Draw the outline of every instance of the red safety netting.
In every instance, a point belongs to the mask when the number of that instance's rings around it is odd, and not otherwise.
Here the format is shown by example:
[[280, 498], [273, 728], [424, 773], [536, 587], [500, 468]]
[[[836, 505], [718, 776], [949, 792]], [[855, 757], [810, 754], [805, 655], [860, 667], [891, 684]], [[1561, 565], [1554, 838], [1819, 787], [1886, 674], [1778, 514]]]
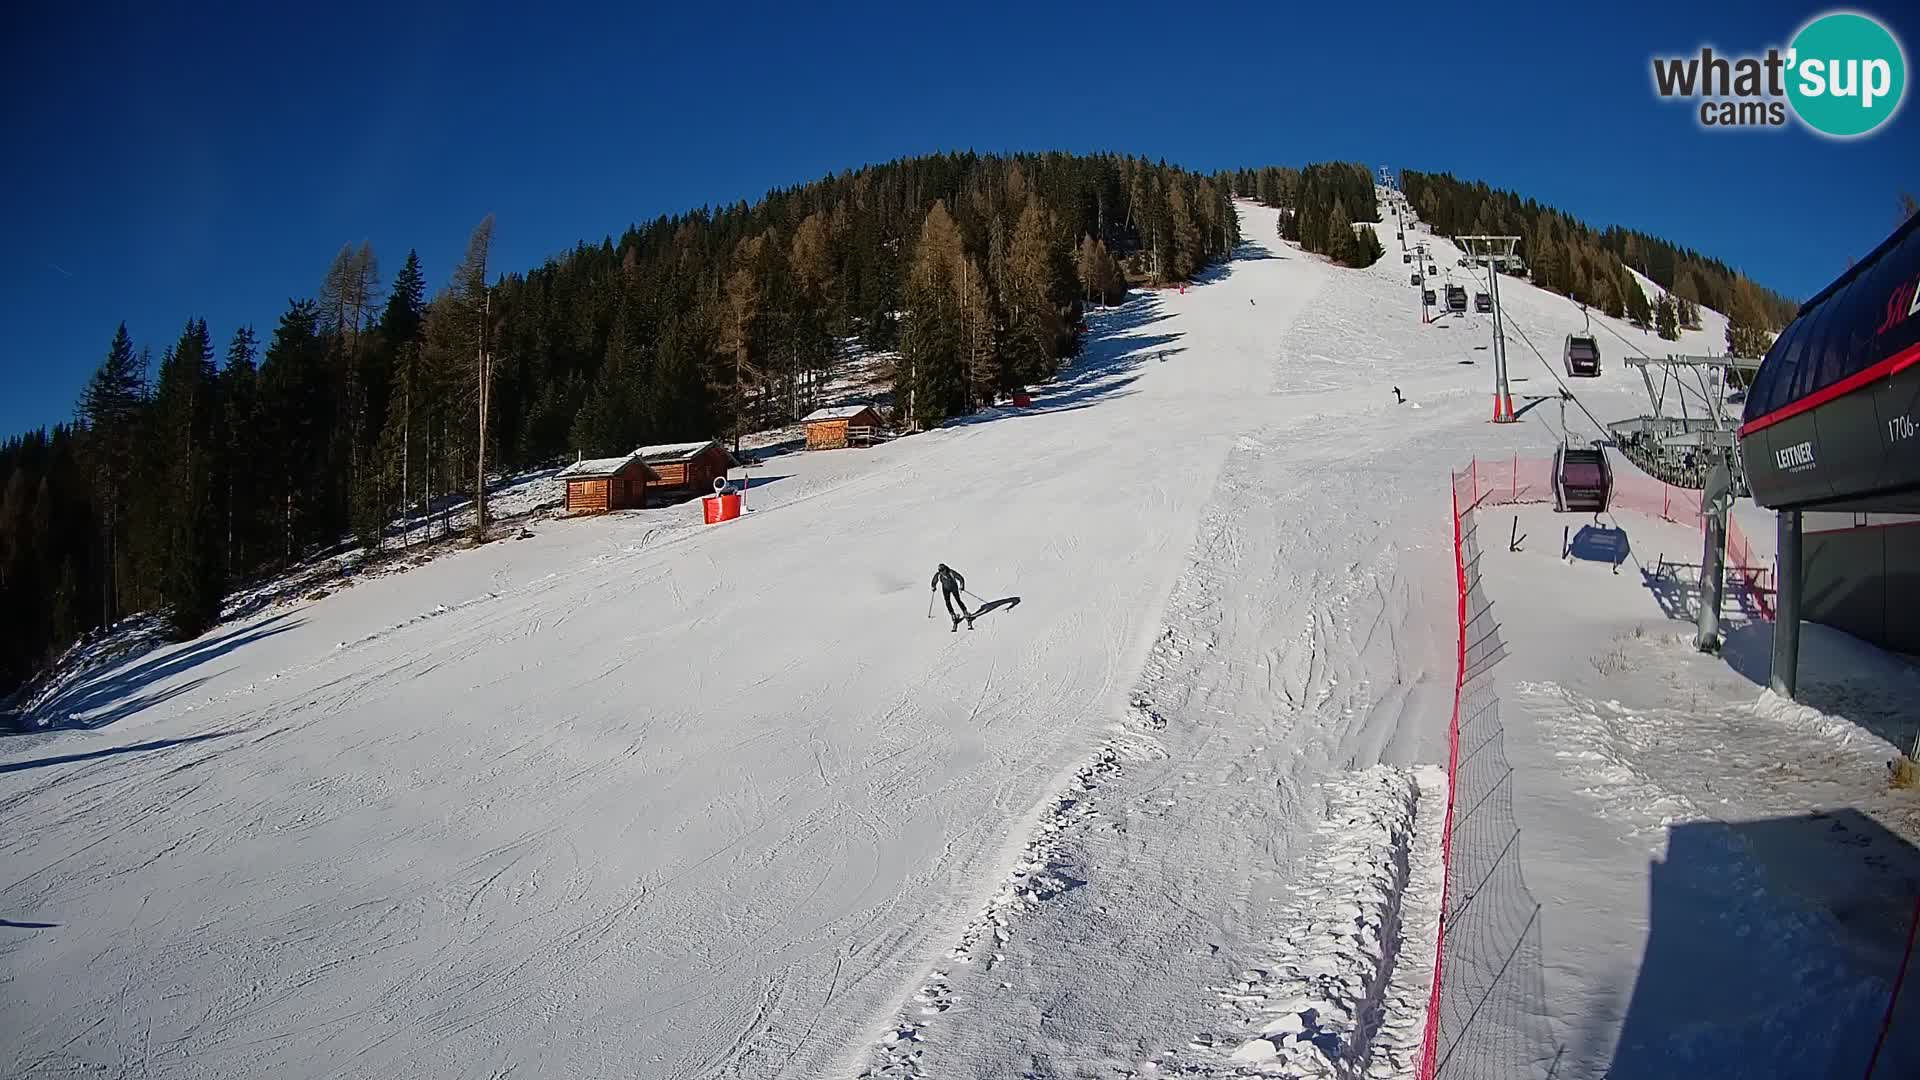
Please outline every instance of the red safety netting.
[[[1498, 620], [1482, 582], [1475, 510], [1489, 506], [1553, 503], [1552, 459], [1511, 457], [1473, 461], [1451, 477], [1456, 601], [1456, 685], [1448, 732], [1448, 791], [1441, 848], [1445, 870], [1433, 977], [1417, 1074], [1420, 1080], [1535, 1075], [1551, 1060], [1554, 1042], [1547, 1028], [1539, 910], [1519, 865], [1519, 835], [1493, 669], [1505, 655]], [[1611, 507], [1705, 529], [1699, 492], [1667, 485], [1616, 459]], [[1731, 574], [1745, 582], [1755, 610], [1772, 617], [1763, 586], [1771, 574], [1757, 564], [1737, 522], [1729, 518], [1728, 553]]]

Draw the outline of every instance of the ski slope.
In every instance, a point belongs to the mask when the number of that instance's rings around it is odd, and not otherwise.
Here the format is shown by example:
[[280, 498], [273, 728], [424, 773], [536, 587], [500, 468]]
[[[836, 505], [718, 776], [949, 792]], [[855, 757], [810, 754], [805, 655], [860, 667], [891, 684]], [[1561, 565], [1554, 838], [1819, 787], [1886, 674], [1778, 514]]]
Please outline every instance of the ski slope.
[[[1276, 241], [1274, 212], [1243, 205], [1241, 256], [1197, 287], [1142, 295], [1094, 318], [1086, 355], [1024, 410], [988, 413], [870, 450], [780, 455], [754, 471], [744, 520], [703, 529], [692, 506], [534, 524], [529, 534], [259, 614], [105, 669], [62, 696], [61, 729], [0, 745], [0, 1075], [789, 1077], [1237, 1075], [1301, 1053], [1299, 1002], [1315, 1004], [1314, 1034], [1375, 1076], [1408, 1075], [1431, 975], [1435, 885], [1435, 762], [1443, 762], [1454, 658], [1448, 470], [1475, 455], [1546, 455], [1560, 436], [1557, 408], [1530, 408], [1518, 424], [1494, 428], [1483, 317], [1423, 325], [1388, 223], [1380, 265], [1345, 271]], [[1619, 349], [1706, 352], [1722, 331], [1709, 312], [1707, 328], [1672, 345], [1607, 319], [1606, 374], [1575, 388], [1604, 421], [1644, 412], [1644, 391]], [[1503, 278], [1508, 319], [1550, 358], [1585, 319], [1567, 300]], [[952, 564], [984, 600], [1020, 599], [951, 634], [927, 587], [936, 562]], [[1552, 371], [1515, 344], [1516, 395], [1557, 390]], [[1359, 911], [1360, 935], [1327, 928]]]

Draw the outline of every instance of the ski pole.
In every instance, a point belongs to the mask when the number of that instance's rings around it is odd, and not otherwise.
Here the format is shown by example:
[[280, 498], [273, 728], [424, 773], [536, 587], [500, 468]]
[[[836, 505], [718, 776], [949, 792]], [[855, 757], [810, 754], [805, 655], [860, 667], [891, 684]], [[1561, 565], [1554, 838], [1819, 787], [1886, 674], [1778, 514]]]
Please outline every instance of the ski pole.
[[934, 597], [932, 590], [929, 591], [929, 603], [926, 618], [931, 619]]

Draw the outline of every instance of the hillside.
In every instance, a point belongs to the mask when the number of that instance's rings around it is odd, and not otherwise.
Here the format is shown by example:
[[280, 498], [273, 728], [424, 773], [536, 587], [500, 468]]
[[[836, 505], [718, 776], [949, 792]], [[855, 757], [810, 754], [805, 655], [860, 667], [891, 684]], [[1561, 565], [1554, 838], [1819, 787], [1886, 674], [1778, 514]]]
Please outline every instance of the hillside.
[[[1280, 241], [1277, 211], [1240, 202], [1235, 257], [1182, 289], [1141, 290], [1089, 317], [1085, 350], [1020, 409], [995, 406], [869, 450], [780, 453], [753, 469], [745, 519], [707, 528], [690, 505], [526, 524], [526, 533], [320, 597], [287, 601], [94, 672], [57, 729], [0, 741], [1, 1073], [314, 1076], [638, 1075], [651, 1077], [1412, 1075], [1421, 1050], [1440, 911], [1449, 732], [1461, 647], [1449, 469], [1534, 457], [1598, 435], [1579, 410], [1529, 404], [1519, 424], [1492, 426], [1484, 316], [1423, 324], [1389, 222], [1374, 226], [1387, 259], [1349, 271]], [[1630, 889], [1652, 874], [1638, 833], [1592, 858], [1589, 809], [1551, 746], [1517, 724], [1504, 743], [1519, 766], [1499, 805], [1525, 825], [1514, 863], [1545, 869], [1544, 944], [1512, 969], [1541, 977], [1537, 998], [1467, 1025], [1484, 1065], [1562, 1059], [1561, 1075], [1602, 1076], [1618, 1039], [1648, 920], [1580, 902], [1595, 880]], [[1503, 278], [1517, 396], [1557, 393], [1558, 342], [1589, 322], [1566, 297]], [[1600, 314], [1604, 375], [1572, 387], [1602, 422], [1643, 412], [1645, 391], [1621, 351], [1708, 350], [1724, 328], [1713, 313], [1675, 344]], [[1609, 600], [1656, 627], [1649, 646], [1674, 674], [1635, 688], [1684, 700], [1702, 687], [1746, 723], [1757, 688], [1732, 668], [1688, 669], [1653, 597], [1624, 575]], [[1800, 1016], [1794, 1045], [1851, 1049], [1885, 982], [1878, 965], [1836, 951], [1832, 968], [1864, 989]], [[1519, 624], [1559, 626], [1574, 657], [1601, 650], [1619, 625], [1533, 590], [1500, 595]], [[928, 584], [941, 561], [965, 574], [978, 625], [950, 630]], [[1721, 1052], [1767, 1061], [1779, 1032], [1735, 1009]], [[1758, 932], [1819, 917], [1770, 899], [1754, 908]], [[1501, 679], [1566, 676], [1509, 662]], [[1600, 943], [1619, 963], [1582, 969]], [[1436, 239], [1444, 277], [1466, 276]]]

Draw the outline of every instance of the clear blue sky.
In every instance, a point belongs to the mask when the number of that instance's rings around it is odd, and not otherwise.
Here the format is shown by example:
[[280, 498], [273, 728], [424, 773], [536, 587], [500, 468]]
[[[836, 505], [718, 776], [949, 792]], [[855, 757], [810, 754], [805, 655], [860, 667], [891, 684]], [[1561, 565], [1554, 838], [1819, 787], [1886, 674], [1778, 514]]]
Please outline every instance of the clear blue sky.
[[[4, 15], [5, 151], [0, 156], [7, 253], [0, 299], [0, 435], [64, 418], [120, 320], [158, 354], [190, 316], [205, 316], [220, 343], [242, 322], [269, 332], [289, 296], [310, 296], [341, 243], [371, 240], [388, 277], [416, 246], [437, 289], [483, 214], [498, 214], [494, 270], [526, 270], [550, 254], [662, 213], [739, 199], [860, 164], [949, 148], [1126, 150], [1200, 169], [1344, 159], [1456, 173], [1527, 193], [1597, 224], [1627, 224], [1700, 249], [1802, 299], [1891, 231], [1897, 190], [1920, 187], [1920, 108], [1912, 102], [1872, 139], [1839, 144], [1789, 130], [1712, 134], [1651, 94], [1650, 56], [1782, 45], [1821, 5], [1610, 1], [1583, 5], [1515, 4], [1509, 15], [1476, 18], [1476, 5], [1337, 4], [1298, 14], [1281, 4], [917, 5], [692, 5], [659, 14], [629, 3], [567, 12], [564, 6], [248, 5], [183, 14], [173, 5], [24, 5]], [[1857, 6], [1881, 18], [1920, 57], [1920, 13], [1909, 3]]]

